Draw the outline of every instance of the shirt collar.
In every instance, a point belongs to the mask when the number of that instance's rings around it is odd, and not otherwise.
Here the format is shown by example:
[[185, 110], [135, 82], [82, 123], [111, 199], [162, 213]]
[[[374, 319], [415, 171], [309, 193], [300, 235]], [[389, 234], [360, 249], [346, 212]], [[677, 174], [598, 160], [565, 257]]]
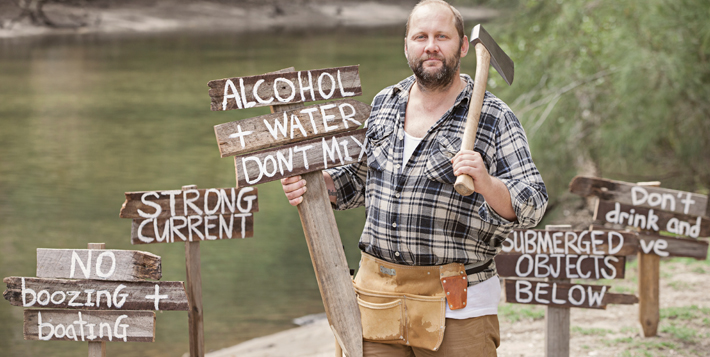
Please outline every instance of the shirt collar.
[[[411, 75], [393, 86], [393, 95], [399, 95], [400, 99], [408, 100], [408, 95], [410, 90], [412, 86], [416, 81], [415, 76]], [[464, 89], [458, 96], [455, 102], [454, 107], [460, 106], [463, 101], [468, 102], [471, 96], [474, 85], [474, 82], [470, 76], [464, 73], [460, 74], [460, 78], [466, 81], [466, 85]]]

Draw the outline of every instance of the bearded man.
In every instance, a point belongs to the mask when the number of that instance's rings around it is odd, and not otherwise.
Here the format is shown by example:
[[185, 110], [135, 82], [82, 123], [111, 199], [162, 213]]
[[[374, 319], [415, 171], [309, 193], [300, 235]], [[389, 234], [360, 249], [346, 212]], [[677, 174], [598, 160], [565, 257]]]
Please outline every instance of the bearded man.
[[[367, 214], [365, 226], [359, 242], [362, 258], [354, 282], [362, 319], [365, 356], [495, 356], [500, 342], [497, 309], [501, 289], [493, 258], [512, 228], [534, 227], [542, 218], [548, 200], [544, 183], [532, 160], [523, 128], [508, 106], [486, 91], [473, 151], [459, 149], [474, 84], [470, 76], [460, 73], [460, 59], [468, 54], [469, 43], [459, 11], [442, 0], [424, 0], [415, 6], [408, 18], [404, 50], [413, 75], [379, 92], [373, 100], [371, 114], [367, 122], [367, 161], [323, 171], [333, 208], [341, 210], [365, 205]], [[297, 176], [281, 180], [283, 188], [291, 205], [299, 205], [306, 188], [304, 180]], [[458, 175], [470, 175], [477, 191], [471, 196], [462, 196], [455, 191], [454, 184]]]

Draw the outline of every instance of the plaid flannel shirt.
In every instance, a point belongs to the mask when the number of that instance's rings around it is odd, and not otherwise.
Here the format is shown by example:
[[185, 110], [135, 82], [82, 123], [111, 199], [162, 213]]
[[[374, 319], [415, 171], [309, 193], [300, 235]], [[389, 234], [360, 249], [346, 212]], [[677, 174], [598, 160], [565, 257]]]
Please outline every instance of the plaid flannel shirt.
[[[337, 195], [336, 210], [343, 210], [365, 205], [367, 218], [359, 243], [360, 249], [368, 254], [393, 263], [408, 265], [441, 265], [455, 262], [465, 264], [467, 269], [485, 264], [495, 256], [497, 249], [513, 228], [533, 227], [542, 219], [548, 200], [546, 189], [540, 174], [532, 161], [523, 127], [508, 106], [489, 92], [485, 93], [474, 149], [482, 155], [490, 174], [501, 180], [508, 188], [517, 220], [509, 221], [497, 214], [478, 193], [468, 196], [458, 195], [453, 186], [456, 179], [450, 160], [460, 149], [470, 97], [473, 89], [473, 80], [467, 75], [461, 74], [467, 85], [458, 96], [455, 103], [428, 131], [402, 170], [404, 123], [409, 91], [415, 80], [414, 75], [383, 90], [374, 98], [370, 117], [367, 122], [367, 161], [327, 170], [335, 184]], [[494, 262], [486, 270], [468, 276], [472, 285], [497, 275]]]

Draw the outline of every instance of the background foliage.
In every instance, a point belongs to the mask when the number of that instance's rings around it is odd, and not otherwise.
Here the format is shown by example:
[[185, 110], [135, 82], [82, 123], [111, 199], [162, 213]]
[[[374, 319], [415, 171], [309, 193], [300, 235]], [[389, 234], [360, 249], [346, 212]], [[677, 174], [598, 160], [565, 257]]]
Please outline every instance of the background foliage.
[[[516, 64], [515, 82], [509, 88], [498, 75], [491, 71], [488, 89], [506, 101], [516, 113], [526, 129], [535, 160], [548, 186], [553, 205], [575, 174], [582, 173], [629, 181], [661, 180], [664, 187], [707, 193], [710, 183], [710, 69], [710, 2], [702, 0], [647, 0], [643, 1], [593, 0], [574, 0], [556, 1], [524, 0], [503, 2], [511, 9], [503, 19], [485, 25]], [[495, 5], [487, 0], [478, 4]]]

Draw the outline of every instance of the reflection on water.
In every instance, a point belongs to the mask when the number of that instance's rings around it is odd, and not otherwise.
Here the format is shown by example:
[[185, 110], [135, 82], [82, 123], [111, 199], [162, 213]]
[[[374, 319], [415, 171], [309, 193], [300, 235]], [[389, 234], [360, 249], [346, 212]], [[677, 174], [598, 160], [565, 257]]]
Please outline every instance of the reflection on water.
[[[202, 188], [234, 186], [233, 161], [220, 158], [213, 131], [213, 125], [268, 113], [268, 107], [240, 111], [210, 112], [206, 83], [213, 79], [260, 74], [295, 65], [296, 69], [312, 69], [359, 64], [364, 95], [358, 99], [367, 103], [382, 88], [410, 74], [403, 56], [401, 28], [359, 32], [340, 30], [324, 34], [216, 34], [212, 33], [122, 37], [96, 36], [44, 38], [0, 41], [0, 250], [0, 276], [35, 276], [36, 248], [85, 248], [88, 242], [106, 242], [107, 248], [147, 250], [163, 257], [163, 280], [185, 280], [184, 249], [182, 243], [130, 246], [130, 220], [117, 218], [126, 191], [177, 189], [190, 183]], [[277, 182], [259, 186], [259, 212], [255, 214], [255, 236], [251, 239], [207, 242], [201, 245], [206, 350], [215, 350], [261, 335], [292, 327], [291, 318], [324, 311], [296, 210], [288, 206]], [[86, 354], [86, 343], [22, 341], [22, 309], [3, 301], [0, 305], [0, 350], [14, 356], [46, 355], [73, 356]], [[157, 312], [156, 343], [108, 343], [108, 355], [176, 356], [188, 351], [186, 312]], [[364, 219], [363, 209], [336, 214], [350, 266], [355, 268], [358, 256], [357, 241]]]

